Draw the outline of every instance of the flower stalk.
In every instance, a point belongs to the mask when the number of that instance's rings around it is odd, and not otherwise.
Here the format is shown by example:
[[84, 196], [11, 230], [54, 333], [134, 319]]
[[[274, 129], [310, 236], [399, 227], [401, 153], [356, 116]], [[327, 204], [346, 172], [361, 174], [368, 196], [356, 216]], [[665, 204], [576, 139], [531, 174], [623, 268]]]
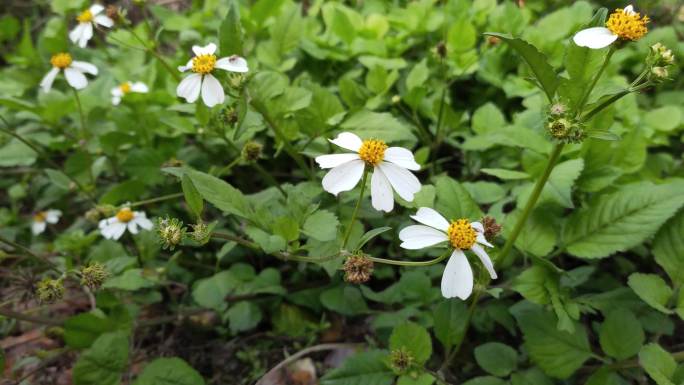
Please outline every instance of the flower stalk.
[[347, 245], [351, 232], [352, 228], [357, 216], [365, 190], [366, 183], [368, 178], [369, 168], [365, 166], [361, 183], [359, 196], [350, 221], [343, 239], [342, 249], [345, 249]]

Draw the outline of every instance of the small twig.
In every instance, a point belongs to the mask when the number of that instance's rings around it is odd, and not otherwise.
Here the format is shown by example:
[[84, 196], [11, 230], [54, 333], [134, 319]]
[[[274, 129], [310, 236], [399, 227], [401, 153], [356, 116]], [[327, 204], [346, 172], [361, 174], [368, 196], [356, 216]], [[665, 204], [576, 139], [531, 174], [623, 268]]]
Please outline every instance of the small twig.
[[39, 324], [53, 326], [60, 326], [64, 323], [58, 319], [40, 317], [36, 316], [32, 316], [21, 313], [8, 309], [4, 309], [0, 308], [0, 315], [8, 318], [12, 318], [17, 320]]

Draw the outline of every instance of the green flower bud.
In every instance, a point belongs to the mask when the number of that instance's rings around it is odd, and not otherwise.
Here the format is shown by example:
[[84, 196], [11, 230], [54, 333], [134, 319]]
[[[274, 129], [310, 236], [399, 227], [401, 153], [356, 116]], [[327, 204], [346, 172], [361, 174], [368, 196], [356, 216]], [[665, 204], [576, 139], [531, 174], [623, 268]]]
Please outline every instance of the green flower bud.
[[192, 225], [193, 231], [189, 233], [191, 239], [201, 245], [203, 245], [209, 242], [211, 236], [211, 232], [208, 226], [204, 222], [200, 222]]
[[83, 267], [80, 272], [81, 276], [81, 285], [88, 287], [92, 291], [97, 291], [108, 278], [109, 274], [104, 265], [96, 262], [86, 267]]
[[260, 157], [262, 153], [263, 147], [260, 143], [252, 141], [248, 141], [242, 148], [241, 155], [244, 160], [248, 162], [252, 162], [257, 161]]
[[45, 278], [37, 284], [36, 293], [39, 302], [46, 304], [55, 302], [62, 299], [64, 295], [65, 291], [63, 284], [62, 278], [56, 279]]

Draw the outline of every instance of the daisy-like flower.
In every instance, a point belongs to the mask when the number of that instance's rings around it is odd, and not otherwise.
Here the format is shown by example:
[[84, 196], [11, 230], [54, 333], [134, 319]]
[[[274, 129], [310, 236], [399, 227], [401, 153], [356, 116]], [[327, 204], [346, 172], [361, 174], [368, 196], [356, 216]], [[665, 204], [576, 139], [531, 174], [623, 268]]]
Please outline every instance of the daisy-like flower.
[[89, 9], [85, 10], [76, 17], [78, 24], [69, 34], [70, 40], [81, 48], [85, 48], [88, 42], [92, 37], [95, 24], [110, 28], [114, 25], [114, 21], [105, 14], [101, 14], [105, 9], [105, 7], [99, 4], [94, 4]]
[[51, 57], [50, 62], [53, 67], [43, 78], [40, 83], [40, 86], [44, 92], [49, 92], [58, 73], [63, 69], [68, 84], [74, 88], [79, 90], [85, 88], [88, 83], [87, 79], [84, 73], [88, 73], [92, 75], [97, 75], [98, 71], [97, 67], [90, 63], [82, 61], [77, 61], [73, 60], [70, 54], [61, 52], [56, 54]]
[[203, 47], [193, 45], [192, 49], [196, 56], [189, 60], [185, 66], [178, 66], [179, 71], [184, 72], [191, 70], [193, 73], [182, 80], [177, 87], [176, 91], [178, 96], [186, 99], [187, 102], [194, 103], [201, 94], [203, 102], [209, 107], [224, 103], [225, 97], [223, 88], [220, 83], [212, 74], [215, 68], [232, 72], [243, 73], [249, 72], [247, 62], [244, 58], [235, 55], [218, 59], [215, 53], [217, 48], [215, 44], [211, 43]]
[[147, 85], [141, 82], [133, 82], [126, 81], [111, 90], [112, 100], [112, 104], [116, 105], [120, 104], [122, 97], [129, 93], [133, 92], [138, 93], [145, 93], [149, 92]]
[[36, 235], [40, 234], [44, 232], [48, 223], [51, 224], [56, 224], [63, 213], [59, 210], [51, 209], [49, 210], [41, 211], [34, 214], [33, 218], [33, 222], [31, 228], [33, 234]]
[[413, 154], [407, 149], [399, 147], [388, 147], [384, 141], [372, 139], [368, 140], [363, 140], [353, 133], [343, 132], [330, 142], [338, 146], [354, 152], [353, 153], [333, 154], [318, 156], [315, 160], [322, 169], [332, 168], [322, 180], [323, 189], [335, 195], [353, 189], [362, 177], [365, 167], [373, 167], [373, 173], [371, 179], [371, 193], [372, 205], [376, 210], [390, 212], [394, 207], [393, 189], [403, 199], [407, 201], [413, 201], [415, 195], [421, 188], [420, 182], [409, 170], [420, 170], [420, 165], [415, 162]]
[[460, 219], [449, 222], [435, 210], [425, 207], [420, 207], [416, 214], [410, 217], [423, 225], [411, 225], [401, 230], [399, 234], [402, 248], [414, 250], [432, 246], [448, 241], [450, 245], [454, 250], [448, 261], [442, 277], [441, 286], [442, 295], [446, 298], [458, 297], [464, 300], [469, 297], [473, 289], [473, 272], [466, 256], [463, 251], [468, 249], [474, 252], [487, 270], [492, 279], [496, 279], [497, 275], [492, 262], [482, 245], [493, 247], [485, 238], [483, 225], [478, 222], [470, 222], [465, 219]]
[[617, 9], [610, 15], [605, 27], [594, 27], [582, 30], [573, 36], [573, 41], [579, 46], [594, 49], [601, 49], [607, 47], [618, 39], [634, 41], [638, 40], [646, 34], [648, 30], [646, 24], [650, 21], [648, 16], [641, 16], [640, 13], [634, 11], [634, 7], [631, 4], [622, 9]]
[[147, 218], [145, 213], [140, 211], [133, 211], [128, 207], [124, 207], [118, 211], [114, 217], [104, 219], [99, 222], [99, 228], [103, 238], [117, 240], [122, 236], [126, 229], [133, 234], [137, 234], [139, 232], [139, 228], [146, 230], [151, 230], [153, 227], [153, 223]]

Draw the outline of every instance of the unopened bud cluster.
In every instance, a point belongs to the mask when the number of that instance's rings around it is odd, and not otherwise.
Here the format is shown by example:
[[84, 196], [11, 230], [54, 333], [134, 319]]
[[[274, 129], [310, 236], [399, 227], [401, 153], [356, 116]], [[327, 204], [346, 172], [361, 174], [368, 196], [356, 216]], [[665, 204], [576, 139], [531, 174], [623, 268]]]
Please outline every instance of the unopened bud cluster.
[[402, 348], [392, 350], [389, 357], [390, 361], [390, 366], [395, 373], [399, 375], [407, 373], [413, 366], [415, 360], [411, 353], [404, 347], [400, 347]]
[[565, 143], [578, 143], [585, 139], [586, 135], [582, 125], [571, 116], [566, 105], [559, 102], [557, 102], [552, 104], [549, 108], [546, 128], [550, 136], [557, 141]]
[[196, 224], [190, 225], [192, 227], [193, 231], [189, 233], [190, 238], [195, 242], [201, 245], [203, 245], [209, 242], [211, 235], [211, 230], [209, 226], [203, 222], [200, 222]]
[[254, 162], [258, 160], [261, 156], [263, 150], [263, 146], [259, 143], [254, 141], [248, 141], [243, 147], [241, 152], [241, 156], [245, 162]]
[[65, 291], [62, 278], [58, 279], [45, 278], [37, 284], [36, 291], [36, 295], [40, 303], [46, 304], [53, 303], [63, 298]]
[[168, 249], [173, 250], [182, 240], [186, 232], [183, 222], [176, 218], [170, 218], [159, 218], [156, 224], [156, 230], [158, 237], [163, 249]]
[[656, 43], [650, 47], [651, 50], [647, 62], [650, 68], [649, 80], [656, 82], [661, 82], [665, 80], [669, 77], [669, 67], [674, 64], [674, 56], [671, 50], [669, 49], [661, 43]]
[[96, 262], [86, 267], [83, 267], [80, 272], [81, 278], [81, 285], [88, 287], [92, 291], [96, 291], [100, 289], [100, 288], [108, 278], [109, 274], [104, 265]]

